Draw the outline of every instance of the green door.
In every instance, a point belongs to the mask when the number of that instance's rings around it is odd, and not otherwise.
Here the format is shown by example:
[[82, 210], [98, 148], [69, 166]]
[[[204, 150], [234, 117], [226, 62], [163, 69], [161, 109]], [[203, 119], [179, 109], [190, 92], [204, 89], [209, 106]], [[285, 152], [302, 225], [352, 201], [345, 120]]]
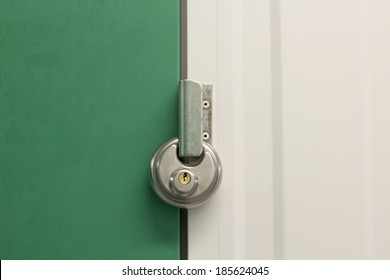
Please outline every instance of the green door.
[[177, 134], [177, 97], [179, 74], [179, 41], [180, 0], [40, 0], [29, 1], [0, 0], [0, 259], [179, 259], [179, 210], [165, 204], [152, 192], [149, 182], [149, 161], [156, 148], [163, 142]]

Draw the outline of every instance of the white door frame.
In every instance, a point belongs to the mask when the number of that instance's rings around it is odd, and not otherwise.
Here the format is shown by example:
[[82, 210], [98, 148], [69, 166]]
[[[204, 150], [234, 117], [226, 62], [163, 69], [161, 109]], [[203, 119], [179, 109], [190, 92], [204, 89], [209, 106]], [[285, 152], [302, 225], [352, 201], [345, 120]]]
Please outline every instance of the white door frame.
[[188, 259], [272, 259], [275, 255], [274, 241], [273, 192], [272, 153], [272, 108], [270, 62], [270, 1], [198, 0], [189, 0], [187, 13], [188, 19], [187, 33], [188, 39], [188, 79], [214, 84], [214, 136], [213, 143], [221, 158], [223, 166], [223, 179], [220, 189], [213, 199], [201, 208], [188, 210], [188, 239]]
[[215, 99], [214, 110], [214, 145], [221, 158], [224, 172], [221, 186], [216, 196], [202, 208], [189, 210], [188, 259], [390, 259], [390, 69], [390, 1], [383, 0], [188, 0], [188, 79], [214, 84]]

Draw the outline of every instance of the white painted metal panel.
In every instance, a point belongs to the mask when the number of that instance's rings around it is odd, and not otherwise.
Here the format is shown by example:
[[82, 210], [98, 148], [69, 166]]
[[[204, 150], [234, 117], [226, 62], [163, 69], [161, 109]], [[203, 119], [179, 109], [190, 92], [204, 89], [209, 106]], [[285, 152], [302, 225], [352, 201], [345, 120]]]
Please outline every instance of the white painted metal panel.
[[189, 78], [214, 83], [217, 100], [215, 135], [217, 139], [215, 145], [220, 154], [225, 172], [220, 191], [211, 203], [203, 208], [191, 210], [189, 216], [189, 259], [220, 258], [353, 259], [390, 258], [390, 109], [390, 2], [382, 0], [302, 0], [288, 1], [188, 0]]
[[[389, 91], [389, 68], [383, 67], [390, 58], [390, 48], [383, 49], [383, 45], [389, 46], [390, 37], [383, 34], [377, 37], [377, 31], [390, 28], [390, 20], [382, 11], [390, 11], [388, 2], [374, 0], [281, 1], [279, 9], [280, 29], [270, 32], [280, 32], [280, 52], [281, 70], [278, 74], [281, 86], [281, 151], [282, 189], [282, 215], [283, 247], [282, 258], [345, 258], [350, 259], [390, 257], [390, 241], [381, 237], [381, 231], [389, 233], [390, 217], [390, 204], [385, 205], [383, 199], [390, 198], [388, 188], [381, 189], [381, 185], [390, 186], [390, 178], [376, 172], [388, 168], [389, 164], [380, 160], [381, 155], [375, 154], [375, 150], [385, 154], [390, 152], [389, 143], [375, 141], [389, 137], [390, 112], [380, 108], [390, 106], [390, 95], [382, 94]], [[374, 117], [382, 110], [381, 118]], [[379, 207], [383, 208], [381, 212], [375, 212]], [[388, 79], [379, 80], [384, 75]]]

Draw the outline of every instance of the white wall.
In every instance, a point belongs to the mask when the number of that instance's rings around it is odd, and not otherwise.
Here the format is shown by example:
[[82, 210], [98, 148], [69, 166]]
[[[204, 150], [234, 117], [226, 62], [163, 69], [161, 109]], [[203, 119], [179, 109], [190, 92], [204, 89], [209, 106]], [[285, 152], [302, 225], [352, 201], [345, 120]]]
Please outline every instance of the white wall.
[[202, 208], [189, 211], [189, 259], [228, 259], [278, 258], [285, 259], [369, 259], [390, 258], [390, 30], [390, 2], [384, 0], [188, 0], [188, 78], [214, 84], [216, 98], [214, 142], [223, 162], [224, 176], [220, 191], [213, 200]]

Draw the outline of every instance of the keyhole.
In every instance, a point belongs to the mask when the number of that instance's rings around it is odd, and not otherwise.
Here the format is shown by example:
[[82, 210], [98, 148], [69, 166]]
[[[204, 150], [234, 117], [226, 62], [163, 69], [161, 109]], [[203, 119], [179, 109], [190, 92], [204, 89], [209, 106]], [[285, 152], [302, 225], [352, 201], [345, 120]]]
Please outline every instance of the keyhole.
[[183, 185], [187, 185], [191, 180], [191, 176], [190, 174], [186, 172], [182, 172], [179, 176], [178, 178], [180, 183]]

